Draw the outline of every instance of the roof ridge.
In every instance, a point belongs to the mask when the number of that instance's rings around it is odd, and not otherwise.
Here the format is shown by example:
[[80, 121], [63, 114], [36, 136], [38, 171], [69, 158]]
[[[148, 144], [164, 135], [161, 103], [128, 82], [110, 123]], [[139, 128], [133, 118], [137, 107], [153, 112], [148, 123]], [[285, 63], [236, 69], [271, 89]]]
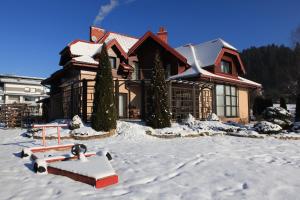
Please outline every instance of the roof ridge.
[[139, 38], [125, 34], [111, 31], [108, 31], [109, 35], [111, 33], [116, 34], [127, 37], [134, 39], [137, 39], [138, 41]]

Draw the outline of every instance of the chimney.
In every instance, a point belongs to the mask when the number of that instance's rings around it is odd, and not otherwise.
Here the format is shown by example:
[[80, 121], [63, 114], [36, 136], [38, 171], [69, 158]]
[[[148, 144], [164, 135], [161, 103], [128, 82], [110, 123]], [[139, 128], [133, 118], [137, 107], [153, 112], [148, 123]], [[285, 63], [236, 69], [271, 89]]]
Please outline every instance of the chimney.
[[104, 35], [105, 34], [105, 30], [97, 27], [91, 26], [90, 29], [90, 41], [92, 42], [96, 42], [100, 40]]
[[168, 43], [168, 33], [164, 27], [160, 27], [158, 33], [157, 31], [157, 36], [163, 41], [166, 43]]

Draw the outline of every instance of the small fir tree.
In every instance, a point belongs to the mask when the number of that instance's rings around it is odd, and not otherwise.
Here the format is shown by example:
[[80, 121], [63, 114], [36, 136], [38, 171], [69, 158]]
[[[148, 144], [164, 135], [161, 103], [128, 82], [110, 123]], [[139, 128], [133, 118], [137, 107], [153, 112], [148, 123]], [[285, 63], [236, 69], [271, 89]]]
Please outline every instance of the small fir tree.
[[112, 74], [111, 70], [111, 66], [108, 55], [106, 45], [104, 42], [101, 52], [99, 56], [99, 63], [95, 80], [96, 82], [94, 88], [95, 93], [94, 94], [93, 107], [93, 111], [91, 119], [91, 124], [93, 129], [97, 131], [109, 131], [116, 128], [116, 120], [117, 116], [116, 112], [114, 94], [114, 87]]
[[150, 83], [149, 94], [150, 95], [149, 110], [148, 117], [146, 121], [148, 125], [154, 128], [162, 128], [169, 127], [171, 126], [170, 119], [171, 117], [169, 109], [168, 101], [167, 88], [167, 84], [165, 80], [165, 75], [163, 65], [160, 57], [160, 53], [158, 50], [155, 55], [154, 63], [154, 67], [152, 71], [151, 84]]
[[280, 107], [286, 109], [287, 111], [287, 107], [286, 103], [285, 98], [281, 97], [280, 100]]
[[253, 115], [257, 117], [257, 116], [261, 115], [265, 108], [264, 102], [264, 98], [261, 96], [256, 96], [254, 100], [253, 109]]

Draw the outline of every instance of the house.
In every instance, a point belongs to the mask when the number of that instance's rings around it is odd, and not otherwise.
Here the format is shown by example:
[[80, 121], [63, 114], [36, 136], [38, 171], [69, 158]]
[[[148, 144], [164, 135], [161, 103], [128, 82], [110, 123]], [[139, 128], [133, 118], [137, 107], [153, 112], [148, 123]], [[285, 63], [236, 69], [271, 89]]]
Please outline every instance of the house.
[[[199, 47], [188, 45], [174, 49], [168, 43], [168, 33], [162, 26], [156, 35], [149, 31], [139, 38], [133, 37], [118, 33], [106, 31], [97, 27], [90, 27], [90, 41], [78, 40], [71, 41], [60, 53], [61, 57], [59, 64], [63, 67], [41, 83], [50, 86], [50, 98], [43, 101], [47, 112], [48, 119], [63, 118], [69, 118], [75, 114], [79, 114], [85, 121], [89, 120], [92, 112], [95, 77], [99, 59], [99, 54], [104, 43], [106, 43], [111, 64], [115, 87], [116, 105], [120, 118], [146, 118], [149, 105], [148, 87], [150, 82], [155, 54], [158, 50], [165, 68], [165, 75], [168, 86], [168, 93], [170, 108], [174, 120], [181, 119], [191, 112], [196, 118], [205, 119], [212, 112], [218, 111], [219, 116], [224, 116], [224, 120], [234, 118], [247, 121], [249, 112], [248, 94], [249, 90], [260, 88], [261, 85], [240, 77], [245, 71], [237, 50], [222, 40], [217, 40], [216, 45], [199, 45]], [[224, 115], [221, 111], [221, 93], [215, 93], [221, 91], [221, 85], [230, 85], [230, 91], [236, 89], [236, 93], [230, 96], [232, 103], [236, 102], [236, 115], [229, 115], [224, 111]], [[220, 63], [224, 63], [228, 60], [229, 68], [227, 73], [221, 71]], [[223, 86], [223, 90], [228, 89], [228, 86]], [[224, 110], [229, 105], [223, 104]], [[240, 109], [246, 105], [247, 109]], [[235, 111], [230, 104], [233, 113]], [[217, 98], [219, 103], [215, 104]], [[227, 94], [222, 98], [227, 98]]]
[[176, 48], [176, 50], [186, 57], [191, 67], [183, 73], [170, 77], [170, 79], [179, 79], [204, 82], [210, 82], [214, 84], [214, 88], [207, 91], [207, 96], [212, 96], [207, 103], [207, 98], [203, 98], [203, 103], [209, 105], [214, 113], [224, 120], [228, 120], [242, 122], [248, 122], [250, 110], [249, 106], [249, 95], [251, 91], [261, 88], [261, 84], [248, 80], [242, 77], [240, 77], [246, 73], [244, 66], [237, 49], [228, 43], [221, 39], [217, 39], [196, 45], [189, 44]]
[[35, 110], [35, 114], [40, 115], [42, 114], [42, 110], [41, 103], [37, 103], [38, 101], [43, 99], [47, 97], [47, 94], [48, 88], [44, 87], [46, 86], [41, 85], [43, 78], [31, 77], [24, 76], [8, 75], [0, 75], [0, 105], [3, 104], [8, 104], [19, 103], [26, 104], [34, 110]]

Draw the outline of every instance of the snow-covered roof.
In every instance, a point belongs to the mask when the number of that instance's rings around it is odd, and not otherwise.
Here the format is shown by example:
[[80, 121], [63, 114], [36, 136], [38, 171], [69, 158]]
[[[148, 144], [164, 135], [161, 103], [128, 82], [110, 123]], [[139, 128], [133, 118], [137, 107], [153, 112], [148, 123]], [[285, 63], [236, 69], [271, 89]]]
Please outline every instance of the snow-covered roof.
[[233, 81], [240, 81], [238, 82], [254, 85], [261, 87], [261, 84], [249, 80], [238, 76], [238, 79], [231, 78], [223, 76], [217, 75], [206, 70], [202, 67], [213, 65], [218, 56], [224, 46], [225, 47], [237, 51], [237, 49], [228, 43], [221, 39], [217, 39], [211, 41], [196, 45], [189, 44], [175, 49], [187, 58], [188, 63], [191, 67], [182, 73], [169, 77], [169, 80], [196, 77], [201, 75], [205, 75], [211, 77], [230, 80]]
[[24, 76], [17, 75], [7, 74], [0, 74], [0, 78], [9, 78], [18, 79], [16, 78], [23, 79], [27, 79], [40, 81], [46, 79], [41, 77]]
[[203, 67], [210, 66], [214, 64], [219, 54], [222, 50], [223, 47], [228, 48], [232, 50], [237, 51], [237, 49], [228, 43], [223, 40], [219, 38], [220, 39], [217, 39], [206, 42], [196, 45], [192, 45], [190, 44], [186, 45], [176, 48], [177, 51], [186, 57], [188, 62], [191, 66], [196, 65], [200, 66], [198, 67]]
[[109, 32], [108, 36], [105, 40], [104, 42], [107, 43], [114, 39], [116, 39], [122, 48], [127, 54], [129, 50], [138, 40], [137, 38], [129, 37], [131, 36], [126, 36], [121, 34], [110, 32]]
[[1, 78], [0, 76], [0, 82], [5, 83], [23, 84], [30, 85], [41, 85], [41, 81], [43, 80], [38, 80], [34, 79], [30, 80], [31, 79], [15, 78]]
[[102, 44], [93, 43], [82, 41], [78, 41], [69, 45], [70, 47], [70, 51], [72, 55], [79, 56], [86, 56], [93, 57], [97, 52], [101, 51]]
[[[101, 52], [103, 44], [96, 43], [92, 43], [87, 41], [85, 41], [78, 40], [73, 42], [68, 45], [70, 49], [71, 54], [76, 57], [73, 58], [74, 61], [83, 62], [93, 64], [98, 64], [98, 62], [93, 58], [95, 54]], [[138, 39], [131, 37], [119, 34], [117, 33], [109, 32], [108, 31], [107, 36], [103, 42], [107, 44], [113, 40], [115, 39], [120, 45], [124, 52], [128, 53], [129, 49], [138, 41]]]
[[74, 57], [72, 60], [79, 62], [81, 62], [93, 64], [98, 64], [98, 61], [97, 61], [93, 58], [89, 56], [83, 55], [85, 56]]

